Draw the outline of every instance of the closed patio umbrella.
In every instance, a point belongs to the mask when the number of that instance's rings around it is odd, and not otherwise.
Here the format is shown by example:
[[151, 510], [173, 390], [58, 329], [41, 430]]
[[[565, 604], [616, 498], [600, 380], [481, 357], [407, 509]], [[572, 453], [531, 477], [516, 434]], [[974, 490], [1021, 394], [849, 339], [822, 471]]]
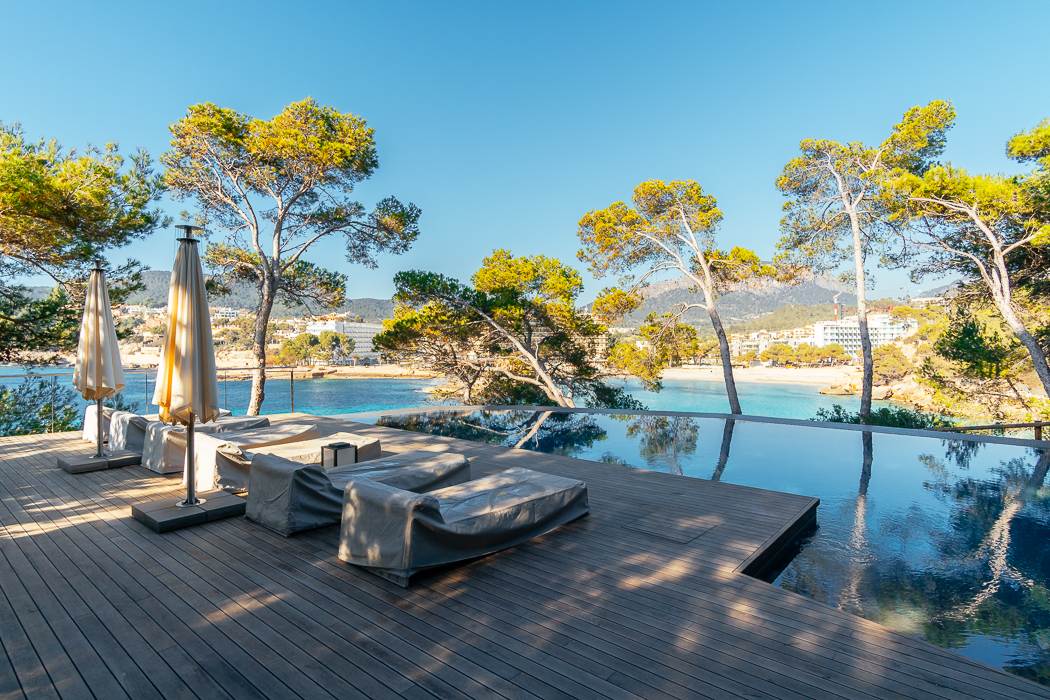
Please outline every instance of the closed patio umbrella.
[[186, 499], [176, 504], [182, 506], [196, 505], [204, 501], [197, 498], [193, 438], [195, 421], [210, 422], [219, 416], [218, 391], [212, 334], [203, 273], [197, 247], [198, 241], [190, 235], [196, 227], [179, 226], [185, 233], [179, 243], [171, 278], [168, 302], [168, 316], [153, 402], [158, 405], [161, 421], [185, 425], [187, 429], [185, 478], [187, 486]]
[[95, 458], [103, 457], [103, 414], [102, 403], [104, 399], [122, 390], [125, 386], [117, 337], [104, 273], [100, 261], [96, 261], [95, 269], [90, 274], [87, 286], [75, 368], [73, 378], [74, 385], [86, 400], [96, 402], [97, 448]]

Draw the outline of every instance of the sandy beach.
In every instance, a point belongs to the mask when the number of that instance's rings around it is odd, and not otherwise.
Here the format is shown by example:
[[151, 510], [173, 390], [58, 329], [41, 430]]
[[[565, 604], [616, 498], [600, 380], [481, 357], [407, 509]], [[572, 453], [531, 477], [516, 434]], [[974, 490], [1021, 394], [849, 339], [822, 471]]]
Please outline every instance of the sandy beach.
[[[737, 383], [807, 384], [823, 387], [846, 384], [860, 381], [861, 375], [859, 368], [848, 366], [814, 367], [773, 367], [758, 366], [733, 369]], [[687, 380], [706, 380], [721, 381], [723, 377], [721, 366], [670, 368], [663, 373], [664, 379]]]

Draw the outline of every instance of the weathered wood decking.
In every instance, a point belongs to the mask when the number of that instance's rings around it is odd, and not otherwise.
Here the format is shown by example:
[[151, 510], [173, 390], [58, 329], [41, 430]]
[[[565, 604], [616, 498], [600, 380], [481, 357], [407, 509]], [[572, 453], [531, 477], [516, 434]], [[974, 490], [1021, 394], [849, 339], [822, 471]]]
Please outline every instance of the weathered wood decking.
[[77, 443], [72, 434], [0, 439], [0, 698], [303, 697], [453, 698], [474, 697], [648, 698], [735, 697], [877, 698], [1050, 697], [1048, 689], [988, 668], [739, 573], [813, 506], [809, 498], [372, 427], [354, 427], [381, 436], [386, 450], [453, 449], [470, 455], [475, 476], [514, 465], [582, 478], [589, 483], [592, 515], [524, 546], [425, 579], [408, 591], [341, 563], [335, 556], [335, 526], [287, 540], [239, 518], [157, 536], [129, 517], [128, 502], [176, 489], [177, 482], [136, 467], [72, 476], [55, 468], [55, 455]]

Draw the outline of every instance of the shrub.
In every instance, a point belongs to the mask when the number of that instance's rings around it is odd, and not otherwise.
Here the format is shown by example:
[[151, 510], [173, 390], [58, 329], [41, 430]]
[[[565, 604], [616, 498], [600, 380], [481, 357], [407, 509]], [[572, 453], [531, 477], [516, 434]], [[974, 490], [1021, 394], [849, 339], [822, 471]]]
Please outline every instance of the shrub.
[[877, 346], [873, 351], [874, 381], [875, 385], [884, 385], [891, 384], [904, 379], [912, 372], [912, 364], [898, 346], [891, 344]]
[[0, 436], [9, 436], [73, 430], [80, 426], [81, 420], [76, 391], [67, 387], [54, 385], [30, 374], [18, 386], [0, 387]]
[[[950, 427], [953, 423], [937, 415], [923, 412], [905, 407], [881, 407], [872, 410], [868, 424], [877, 426], [919, 429], [934, 429]], [[836, 404], [830, 409], [818, 409], [817, 414], [812, 420], [819, 421], [856, 424], [860, 424], [859, 413], [848, 412], [840, 405]]]

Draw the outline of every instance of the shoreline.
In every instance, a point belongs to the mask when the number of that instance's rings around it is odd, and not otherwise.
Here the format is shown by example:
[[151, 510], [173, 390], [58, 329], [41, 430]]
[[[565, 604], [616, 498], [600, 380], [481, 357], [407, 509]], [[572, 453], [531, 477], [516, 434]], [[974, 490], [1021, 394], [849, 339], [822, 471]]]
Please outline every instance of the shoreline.
[[[755, 366], [757, 367], [734, 368], [734, 377], [738, 383], [811, 385], [817, 387], [828, 387], [859, 383], [861, 376], [860, 370], [850, 366], [817, 367], [801, 368]], [[666, 379], [704, 381], [724, 381], [721, 367], [711, 366], [670, 368], [664, 371], [662, 377]]]

